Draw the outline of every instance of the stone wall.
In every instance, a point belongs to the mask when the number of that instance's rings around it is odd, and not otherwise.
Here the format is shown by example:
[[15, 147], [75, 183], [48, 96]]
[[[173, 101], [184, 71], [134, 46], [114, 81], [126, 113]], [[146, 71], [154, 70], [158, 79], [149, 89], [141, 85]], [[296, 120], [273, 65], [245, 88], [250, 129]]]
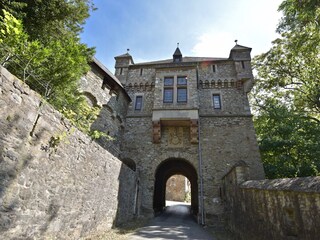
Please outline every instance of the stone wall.
[[100, 111], [98, 117], [91, 127], [91, 130], [98, 130], [110, 136], [113, 140], [109, 142], [107, 137], [103, 137], [96, 141], [101, 145], [101, 146], [116, 156], [120, 156], [120, 146], [122, 139], [123, 131], [125, 124], [125, 119], [127, 112], [129, 101], [126, 96], [123, 89], [118, 90], [116, 94], [102, 84], [107, 81], [104, 76], [106, 73], [104, 72], [94, 64], [91, 64], [91, 70], [87, 74], [82, 77], [80, 82], [80, 86], [82, 93], [87, 99], [87, 100], [91, 106], [99, 107]]
[[[136, 164], [141, 186], [140, 191], [142, 201], [141, 204], [141, 214], [148, 217], [153, 216], [153, 201], [155, 182], [155, 175], [159, 164], [171, 158], [183, 159], [191, 164], [195, 169], [199, 169], [197, 164], [198, 156], [197, 145], [191, 144], [190, 141], [190, 132], [188, 127], [175, 127], [167, 126], [161, 128], [162, 136], [160, 144], [154, 144], [152, 141], [152, 122], [151, 117], [135, 116], [129, 116], [128, 114], [126, 121], [125, 135], [124, 136], [122, 158], [132, 160]], [[179, 141], [178, 143], [172, 141], [171, 132], [177, 133]]]
[[239, 239], [244, 239], [267, 240], [271, 239], [284, 240], [314, 240], [319, 239], [320, 233], [320, 220], [319, 216], [320, 212], [320, 177], [293, 178], [269, 180], [262, 180], [258, 181], [254, 180], [246, 181], [250, 176], [248, 173], [248, 166], [244, 164], [237, 166], [224, 177], [224, 185], [223, 198], [226, 202], [228, 217], [228, 224], [232, 231], [236, 233]]
[[136, 191], [136, 180], [135, 173], [127, 167], [116, 157], [69, 124], [62, 116], [49, 105], [43, 102], [40, 96], [28, 88], [24, 83], [17, 79], [1, 66], [0, 87], [0, 207], [0, 234], [2, 239], [44, 239], [48, 238], [69, 239], [76, 239], [110, 229], [114, 224], [125, 221], [133, 217], [136, 210], [134, 203]]
[[190, 194], [189, 186], [190, 184], [189, 180], [188, 182], [185, 176], [181, 175], [174, 175], [167, 180], [166, 187], [166, 200], [173, 201], [186, 202], [188, 201], [187, 196], [188, 198], [187, 194]]
[[263, 167], [260, 159], [260, 155], [251, 118], [250, 116], [244, 117], [217, 117], [212, 116], [210, 117], [201, 117], [200, 122], [200, 135], [202, 160], [203, 178], [205, 193], [204, 205], [207, 218], [206, 224], [213, 225], [220, 222], [224, 214], [224, 204], [221, 200], [220, 195], [221, 197], [220, 191], [222, 184], [221, 180], [237, 162], [241, 160], [247, 163], [250, 167], [250, 171], [252, 179], [263, 179], [264, 177]]

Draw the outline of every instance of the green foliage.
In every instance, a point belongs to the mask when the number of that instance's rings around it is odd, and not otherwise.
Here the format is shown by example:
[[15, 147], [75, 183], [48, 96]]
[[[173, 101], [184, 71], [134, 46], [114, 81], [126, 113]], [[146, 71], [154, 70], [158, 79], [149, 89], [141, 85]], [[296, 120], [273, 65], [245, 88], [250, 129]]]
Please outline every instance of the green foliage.
[[255, 125], [258, 137], [259, 144], [266, 174], [268, 178], [297, 177], [314, 175], [320, 175], [320, 125], [315, 121], [310, 121], [310, 118], [301, 115], [293, 110], [289, 110], [287, 106], [275, 99], [270, 98], [265, 101], [264, 107], [260, 109], [259, 114], [255, 119]]
[[320, 26], [320, 2], [317, 0], [284, 0], [279, 7], [279, 10], [283, 11], [283, 17], [278, 27], [277, 31], [281, 33], [281, 32], [294, 31], [302, 31], [306, 33], [309, 31], [304, 31], [310, 25], [316, 25]]
[[320, 137], [320, 61], [320, 8], [319, 1], [309, 0], [304, 1], [290, 0], [284, 0], [279, 8], [284, 14], [277, 30], [282, 36], [275, 40], [272, 47], [268, 52], [255, 57], [252, 64], [257, 71], [256, 84], [252, 92], [251, 100], [254, 111], [257, 115], [254, 120], [266, 174], [270, 178], [319, 175], [320, 169]]
[[189, 191], [185, 193], [184, 202], [191, 203], [191, 192]]
[[66, 34], [71, 34], [76, 37], [82, 30], [84, 22], [89, 16], [89, 12], [94, 9], [93, 0], [14, 0], [0, 0], [0, 7], [12, 13], [16, 18], [21, 19], [27, 33], [32, 40], [38, 39], [42, 39], [42, 42], [52, 38], [60, 38]]
[[86, 101], [83, 97], [79, 96], [77, 100], [76, 106], [79, 108], [70, 108], [63, 107], [62, 112], [66, 118], [70, 120], [72, 124], [76, 126], [82, 131], [88, 133], [90, 133], [90, 128], [91, 124], [95, 121], [100, 111], [100, 108], [96, 107], [90, 107]]
[[[93, 132], [90, 131], [90, 126], [98, 115], [99, 109], [95, 107], [92, 109], [78, 91], [80, 77], [89, 70], [88, 60], [94, 52], [85, 45], [80, 43], [76, 35], [80, 28], [78, 17], [74, 17], [73, 24], [79, 27], [75, 30], [71, 30], [74, 28], [68, 25], [63, 31], [63, 35], [47, 37], [47, 35], [40, 39], [32, 38], [24, 31], [22, 21], [16, 18], [4, 9], [0, 21], [0, 63], [15, 75], [23, 80], [33, 89], [41, 94], [45, 100], [54, 105], [56, 109], [61, 111], [73, 124], [86, 133], [91, 134], [95, 139], [105, 135], [97, 131]], [[35, 1], [36, 5], [41, 3], [53, 7], [52, 3], [57, 1]], [[64, 3], [74, 5], [80, 1], [63, 1]], [[27, 5], [30, 11], [32, 5]], [[42, 27], [50, 27], [50, 24]], [[24, 12], [27, 16], [29, 12]], [[34, 2], [32, 1], [23, 1], [26, 2]], [[37, 34], [41, 33], [40, 29]], [[72, 6], [68, 11], [74, 7]], [[31, 32], [29, 25], [29, 32]]]
[[56, 149], [59, 144], [63, 141], [65, 141], [68, 135], [67, 132], [63, 132], [59, 134], [55, 134], [57, 135], [51, 137], [49, 141], [49, 147], [52, 148]]

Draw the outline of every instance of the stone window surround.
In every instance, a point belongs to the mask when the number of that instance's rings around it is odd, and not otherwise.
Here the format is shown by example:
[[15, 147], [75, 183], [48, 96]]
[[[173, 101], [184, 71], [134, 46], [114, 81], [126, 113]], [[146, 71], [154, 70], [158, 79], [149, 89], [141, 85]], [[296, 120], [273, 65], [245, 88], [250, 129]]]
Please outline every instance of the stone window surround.
[[[223, 108], [222, 94], [221, 91], [214, 90], [213, 92], [212, 90], [210, 94], [211, 98], [211, 105], [213, 110], [217, 111], [221, 111]], [[214, 103], [213, 96], [215, 95], [219, 95], [220, 97], [220, 108], [216, 108], [214, 107]]]
[[[136, 93], [134, 96], [133, 110], [137, 112], [141, 112], [143, 110], [144, 104], [144, 93]], [[141, 97], [142, 98], [141, 101], [141, 107], [140, 109], [136, 109], [136, 103], [137, 97]]]
[[216, 64], [212, 64], [211, 67], [212, 73], [214, 73], [214, 74], [218, 73], [218, 65]]
[[[170, 75], [164, 75], [163, 78], [163, 87], [162, 85], [163, 92], [162, 96], [163, 96], [162, 102], [165, 104], [175, 104], [173, 103], [182, 104], [187, 104], [188, 102], [189, 97], [188, 82], [188, 76], [185, 74], [172, 74]], [[164, 99], [164, 89], [166, 88], [172, 88], [173, 90], [173, 101], [171, 102], [165, 102]], [[178, 88], [182, 88], [187, 89], [187, 101], [181, 102], [178, 101]], [[179, 86], [178, 83], [178, 78], [180, 78], [185, 77], [187, 81], [187, 85], [185, 86]], [[173, 86], [165, 86], [164, 83], [164, 79], [166, 78], [173, 78]]]

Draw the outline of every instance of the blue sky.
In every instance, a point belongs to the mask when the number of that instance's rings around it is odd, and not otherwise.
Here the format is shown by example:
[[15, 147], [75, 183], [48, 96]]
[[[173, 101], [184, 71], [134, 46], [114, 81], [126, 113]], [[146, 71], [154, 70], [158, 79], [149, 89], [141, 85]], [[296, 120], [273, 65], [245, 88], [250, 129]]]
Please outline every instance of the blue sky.
[[178, 41], [183, 56], [216, 57], [228, 57], [230, 49], [235, 45], [234, 40], [238, 39], [238, 44], [253, 48], [252, 56], [267, 51], [271, 46], [271, 41], [277, 37], [275, 30], [281, 14], [276, 11], [282, 0], [94, 0], [94, 4], [98, 9], [91, 14], [84, 27], [84, 31], [81, 35], [81, 41], [96, 48], [96, 57], [110, 70], [114, 73], [114, 57], [125, 53], [128, 47], [135, 63], [147, 61], [171, 58]]

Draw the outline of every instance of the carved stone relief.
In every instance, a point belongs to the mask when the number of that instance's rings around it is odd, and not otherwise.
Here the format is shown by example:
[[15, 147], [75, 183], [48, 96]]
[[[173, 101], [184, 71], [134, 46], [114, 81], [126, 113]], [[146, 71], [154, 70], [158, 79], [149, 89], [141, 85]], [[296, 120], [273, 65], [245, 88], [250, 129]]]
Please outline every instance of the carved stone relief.
[[168, 142], [169, 147], [183, 147], [183, 137], [184, 139], [183, 131], [183, 127], [169, 127], [169, 131]]

